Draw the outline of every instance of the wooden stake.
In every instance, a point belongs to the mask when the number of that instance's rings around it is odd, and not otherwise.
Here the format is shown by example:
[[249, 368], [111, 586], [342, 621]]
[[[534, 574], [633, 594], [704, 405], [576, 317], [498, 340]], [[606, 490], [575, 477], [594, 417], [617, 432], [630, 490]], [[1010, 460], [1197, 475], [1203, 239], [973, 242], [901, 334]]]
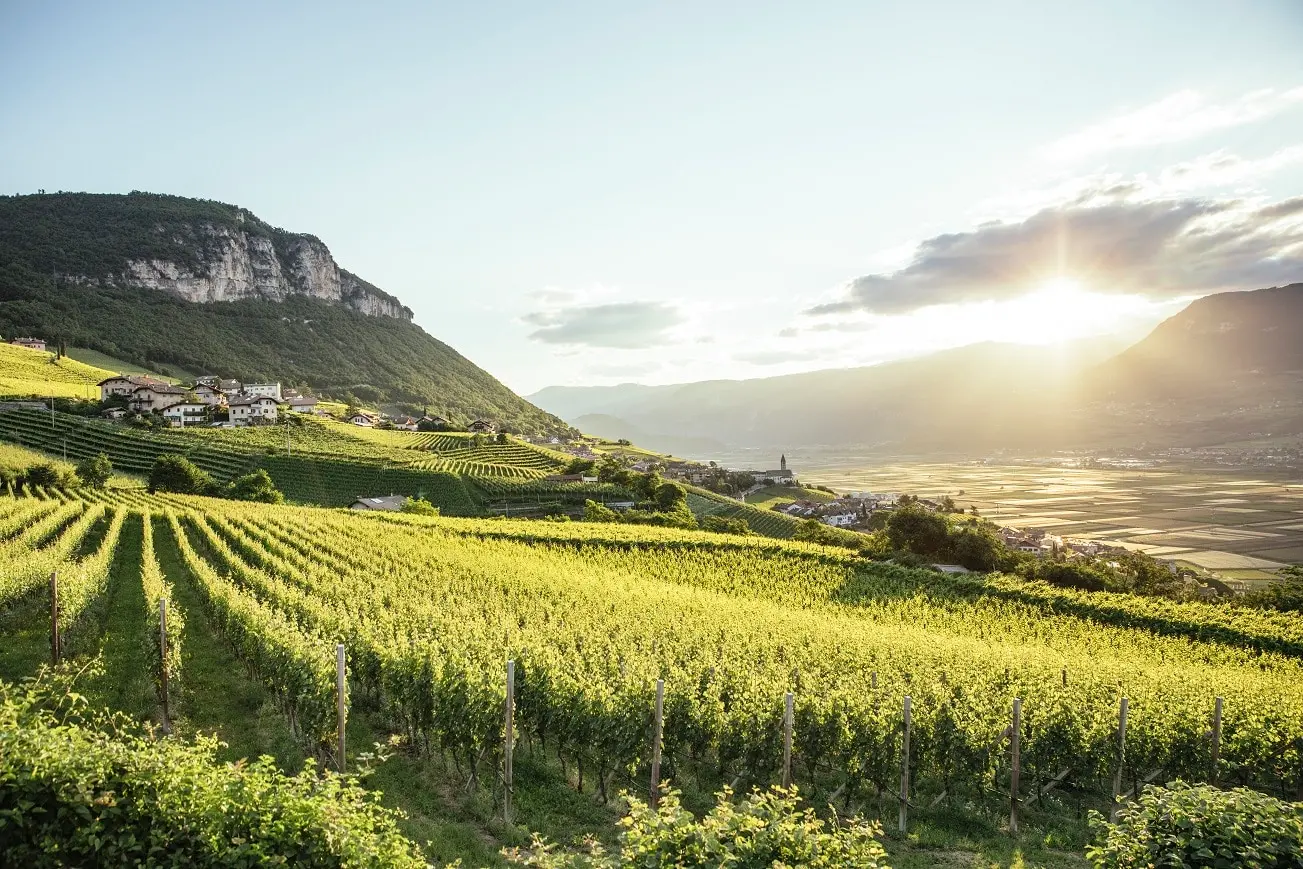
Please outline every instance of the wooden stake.
[[782, 784], [784, 788], [790, 787], [792, 782], [791, 769], [792, 743], [792, 735], [794, 712], [794, 696], [792, 692], [787, 692], [785, 696], [785, 705], [783, 723], [783, 748], [782, 771]]
[[1223, 698], [1219, 696], [1215, 698], [1211, 736], [1211, 782], [1215, 787], [1219, 782], [1219, 771], [1220, 749], [1223, 709]]
[[910, 752], [911, 707], [911, 697], [907, 695], [903, 701], [903, 731], [901, 788], [899, 806], [898, 828], [900, 832], [906, 833], [910, 778], [909, 772]]
[[58, 576], [57, 571], [51, 574], [50, 579], [51, 611], [51, 662], [56, 665], [60, 663], [61, 644], [58, 621], [59, 606], [58, 601]]
[[1120, 701], [1119, 715], [1117, 768], [1115, 774], [1113, 789], [1113, 802], [1110, 813], [1110, 821], [1116, 821], [1119, 805], [1119, 798], [1122, 792], [1123, 771], [1125, 764], [1125, 749], [1126, 731], [1129, 701], [1127, 697], [1122, 697]]
[[1020, 748], [1021, 713], [1022, 702], [1020, 698], [1014, 698], [1013, 703], [1010, 744], [1011, 756], [1010, 831], [1014, 835], [1018, 834], [1019, 814]]
[[1068, 677], [1067, 668], [1065, 667], [1061, 671], [1061, 675], [1062, 685], [1065, 689], [1068, 685]]
[[337, 732], [338, 736], [337, 757], [337, 764], [340, 773], [344, 773], [346, 769], [346, 681], [346, 669], [345, 648], [344, 644], [340, 643], [336, 647], [337, 659], [336, 687], [337, 691]]
[[164, 722], [170, 722], [169, 705], [169, 686], [167, 660], [168, 655], [167, 632], [167, 602], [165, 598], [159, 598], [159, 619], [160, 677], [162, 709]]
[[650, 793], [650, 805], [653, 809], [658, 806], [660, 791], [660, 775], [662, 752], [663, 724], [663, 702], [664, 680], [658, 678], [656, 686], [651, 768]]
[[507, 663], [506, 679], [504, 758], [504, 788], [503, 813], [504, 823], [512, 824], [512, 798], [513, 782], [512, 759], [514, 736], [514, 707], [515, 661], [510, 659]]

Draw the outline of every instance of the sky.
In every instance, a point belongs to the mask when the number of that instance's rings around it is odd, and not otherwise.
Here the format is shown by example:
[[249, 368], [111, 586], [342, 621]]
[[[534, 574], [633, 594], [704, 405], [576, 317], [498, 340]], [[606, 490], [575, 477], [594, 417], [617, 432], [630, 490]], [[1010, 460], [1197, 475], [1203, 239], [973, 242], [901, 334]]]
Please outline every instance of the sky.
[[1199, 295], [1303, 281], [1303, 5], [1295, 0], [1055, 3], [1033, 2], [585, 3], [43, 3], [10, 1], [0, 8], [0, 192], [147, 190], [238, 203], [274, 225], [321, 237], [341, 265], [404, 300], [418, 323], [524, 395], [546, 386], [755, 377], [866, 364], [987, 340], [1046, 343], [1114, 333], [1137, 337]]

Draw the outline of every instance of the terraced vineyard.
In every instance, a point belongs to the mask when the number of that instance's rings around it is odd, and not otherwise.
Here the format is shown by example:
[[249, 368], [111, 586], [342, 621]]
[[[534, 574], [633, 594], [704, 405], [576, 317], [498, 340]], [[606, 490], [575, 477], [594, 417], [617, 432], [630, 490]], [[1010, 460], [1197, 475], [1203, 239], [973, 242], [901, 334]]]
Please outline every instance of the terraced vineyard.
[[98, 398], [97, 382], [112, 373], [66, 358], [55, 361], [53, 354], [0, 343], [0, 396], [56, 396], [72, 398]]
[[689, 486], [688, 497], [689, 507], [699, 520], [707, 516], [716, 515], [728, 518], [742, 518], [754, 533], [783, 540], [791, 538], [800, 524], [798, 519], [770, 510], [762, 510], [707, 490]]
[[[155, 600], [170, 585], [197, 602], [277, 700], [307, 750], [328, 746], [334, 737], [334, 643], [347, 646], [351, 694], [364, 699], [374, 722], [445, 758], [491, 793], [500, 786], [504, 662], [516, 661], [517, 725], [540, 757], [551, 757], [603, 794], [646, 777], [655, 680], [665, 679], [664, 775], [702, 787], [775, 780], [780, 774], [785, 693], [794, 695], [793, 776], [808, 794], [872, 812], [900, 784], [905, 696], [911, 698], [911, 812], [939, 803], [1008, 801], [1010, 708], [1021, 698], [1021, 796], [1041, 812], [1104, 804], [1118, 766], [1119, 698], [1130, 702], [1121, 780], [1129, 787], [1144, 777], [1222, 778], [1290, 794], [1303, 784], [1303, 622], [1292, 616], [1056, 590], [998, 577], [959, 584], [812, 545], [633, 526], [409, 517], [110, 492], [82, 498], [0, 498], [0, 531], [8, 570], [0, 587], [0, 608], [19, 608], [36, 595], [50, 569], [69, 577], [68, 628], [103, 591], [106, 567], [127, 528], [136, 540], [149, 523], [145, 557], [131, 556]], [[1215, 697], [1224, 698], [1218, 758], [1208, 735]], [[12, 679], [19, 661], [0, 652], [0, 670]]]

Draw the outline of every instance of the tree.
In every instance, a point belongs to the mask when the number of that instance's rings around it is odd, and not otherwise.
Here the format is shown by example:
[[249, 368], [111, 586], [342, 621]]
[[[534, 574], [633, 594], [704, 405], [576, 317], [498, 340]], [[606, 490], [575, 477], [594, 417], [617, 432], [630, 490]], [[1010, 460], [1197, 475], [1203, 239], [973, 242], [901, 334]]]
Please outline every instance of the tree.
[[440, 515], [440, 509], [432, 504], [426, 499], [419, 497], [415, 498], [409, 497], [402, 503], [401, 512], [415, 515], [436, 516]]
[[504, 430], [504, 432], [500, 432], [496, 435], [495, 442], [500, 445], [505, 445], [510, 442], [507, 434]]
[[991, 532], [983, 528], [966, 528], [952, 536], [950, 543], [954, 558], [957, 563], [971, 570], [982, 572], [989, 572], [997, 569], [1000, 565], [1005, 548], [1002, 542]]
[[620, 521], [619, 515], [614, 511], [600, 503], [590, 499], [585, 501], [585, 506], [583, 516], [583, 521], [596, 522], [616, 522]]
[[703, 518], [700, 524], [702, 530], [718, 533], [725, 533], [745, 536], [751, 534], [751, 529], [743, 518], [732, 518], [715, 515], [711, 515]]
[[195, 465], [183, 456], [175, 454], [159, 455], [151, 469], [148, 486], [151, 493], [162, 491], [186, 494], [210, 494], [217, 488], [212, 476]]
[[284, 502], [284, 495], [276, 488], [266, 469], [261, 469], [233, 480], [226, 487], [225, 496], [231, 499], [276, 504]]
[[954, 500], [951, 496], [947, 495], [942, 497], [940, 502], [939, 511], [943, 513], [952, 513], [960, 511]]
[[69, 479], [70, 475], [54, 465], [49, 463], [39, 463], [31, 466], [26, 470], [23, 479], [28, 487], [39, 487], [48, 489], [55, 488], [63, 488], [72, 484], [73, 480]]
[[569, 462], [562, 473], [569, 475], [578, 474], [584, 474], [592, 470], [595, 464], [594, 460], [575, 457]]
[[686, 490], [680, 485], [673, 482], [663, 482], [654, 490], [654, 498], [659, 509], [668, 512], [688, 509], [686, 499]]
[[112, 463], [105, 453], [101, 452], [94, 457], [83, 460], [76, 468], [77, 475], [86, 486], [97, 489], [101, 489], [105, 487], [113, 472]]
[[944, 517], [912, 504], [894, 511], [887, 522], [886, 532], [893, 549], [903, 550], [931, 558], [943, 558], [949, 553], [949, 527]]

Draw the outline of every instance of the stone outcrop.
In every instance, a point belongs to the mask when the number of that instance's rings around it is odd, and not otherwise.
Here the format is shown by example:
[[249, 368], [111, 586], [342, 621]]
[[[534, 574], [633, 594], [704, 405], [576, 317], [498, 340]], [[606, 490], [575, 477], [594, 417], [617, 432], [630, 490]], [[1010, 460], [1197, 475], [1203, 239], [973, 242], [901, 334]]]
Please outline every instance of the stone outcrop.
[[393, 297], [338, 267], [326, 245], [312, 236], [283, 233], [275, 236], [208, 224], [190, 226], [192, 238], [173, 239], [195, 253], [194, 262], [184, 263], [166, 259], [131, 259], [122, 278], [125, 283], [171, 292], [189, 301], [203, 303], [229, 301], [255, 297], [278, 301], [300, 294], [349, 307], [367, 315], [412, 320], [412, 312]]

